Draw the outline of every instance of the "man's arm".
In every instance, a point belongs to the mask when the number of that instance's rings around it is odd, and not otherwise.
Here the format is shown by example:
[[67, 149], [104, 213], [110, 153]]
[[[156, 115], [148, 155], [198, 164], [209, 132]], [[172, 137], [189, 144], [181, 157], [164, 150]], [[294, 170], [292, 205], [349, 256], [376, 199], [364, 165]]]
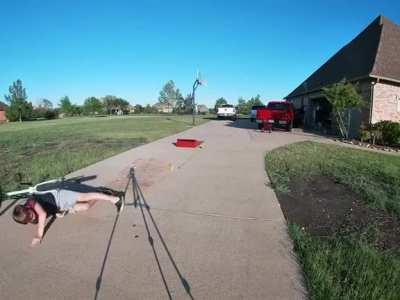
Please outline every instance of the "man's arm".
[[34, 206], [34, 209], [38, 216], [37, 233], [35, 237], [34, 237], [32, 241], [31, 246], [35, 246], [36, 244], [40, 243], [43, 237], [43, 236], [47, 214], [42, 207], [37, 201]]

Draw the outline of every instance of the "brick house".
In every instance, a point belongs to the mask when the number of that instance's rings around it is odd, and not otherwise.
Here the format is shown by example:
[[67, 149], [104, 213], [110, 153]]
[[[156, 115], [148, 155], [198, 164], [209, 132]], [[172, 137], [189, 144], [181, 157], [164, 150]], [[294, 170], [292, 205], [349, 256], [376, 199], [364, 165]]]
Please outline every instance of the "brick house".
[[155, 109], [160, 113], [172, 113], [173, 111], [174, 106], [168, 103], [156, 103], [154, 106]]
[[286, 97], [289, 101], [293, 102], [298, 114], [301, 118], [305, 128], [317, 129], [329, 133], [334, 133], [336, 129], [335, 122], [330, 105], [322, 94], [321, 89], [343, 79], [357, 84], [360, 93], [364, 101], [362, 109], [352, 110], [350, 114], [350, 137], [358, 137], [360, 125], [374, 123], [384, 120], [400, 122], [400, 26], [380, 15], [357, 36], [341, 49]]
[[7, 106], [6, 104], [0, 101], [0, 123], [7, 122], [6, 114], [5, 109], [6, 111]]

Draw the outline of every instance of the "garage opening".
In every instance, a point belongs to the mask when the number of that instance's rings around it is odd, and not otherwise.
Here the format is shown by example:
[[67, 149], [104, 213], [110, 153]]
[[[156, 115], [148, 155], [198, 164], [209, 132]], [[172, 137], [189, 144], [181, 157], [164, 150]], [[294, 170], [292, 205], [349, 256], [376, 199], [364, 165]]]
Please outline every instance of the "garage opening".
[[325, 97], [321, 97], [311, 100], [312, 119], [311, 125], [312, 129], [319, 131], [325, 134], [331, 134], [333, 130], [333, 121], [332, 106]]

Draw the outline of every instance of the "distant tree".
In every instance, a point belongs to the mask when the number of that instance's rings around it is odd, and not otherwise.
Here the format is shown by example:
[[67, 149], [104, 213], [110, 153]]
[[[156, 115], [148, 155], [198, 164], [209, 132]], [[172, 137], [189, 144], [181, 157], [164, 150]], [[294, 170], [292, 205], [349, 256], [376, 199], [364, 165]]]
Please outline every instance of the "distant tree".
[[42, 99], [38, 102], [38, 106], [33, 109], [32, 118], [37, 119], [43, 119], [41, 118], [48, 119], [54, 119], [58, 117], [58, 111], [53, 108], [53, 106], [52, 102], [46, 99]]
[[185, 111], [185, 98], [179, 93], [180, 94], [176, 96], [178, 97], [175, 104], [174, 112], [179, 113], [184, 113]]
[[248, 114], [250, 111], [252, 106], [259, 106], [264, 105], [262, 101], [261, 100], [261, 96], [259, 95], [255, 96], [257, 97], [253, 97], [248, 100], [249, 111]]
[[179, 89], [178, 88], [177, 89], [173, 80], [169, 80], [163, 87], [159, 94], [159, 98], [158, 99], [159, 103], [166, 105], [174, 109], [178, 102], [179, 102], [180, 108], [182, 108], [184, 99]]
[[144, 108], [143, 112], [149, 114], [159, 113], [158, 112], [158, 111], [156, 107], [152, 106], [149, 104], [147, 104]]
[[144, 109], [144, 107], [142, 105], [138, 104], [137, 103], [134, 107], [134, 113], [137, 114], [143, 113]]
[[217, 99], [214, 107], [215, 109], [216, 112], [219, 106], [220, 108], [223, 105], [228, 104], [227, 100], [222, 97], [218, 99]]
[[86, 99], [85, 100], [83, 106], [83, 110], [85, 114], [92, 114], [101, 113], [103, 110], [103, 105], [101, 101], [98, 98], [94, 97], [90, 97]]
[[110, 95], [106, 95], [106, 96], [102, 98], [103, 105], [107, 113], [108, 114], [112, 114], [115, 109], [116, 105], [116, 101], [117, 97], [115, 96]]
[[125, 114], [129, 113], [129, 107], [130, 103], [126, 100], [121, 98], [117, 98], [117, 103], [116, 101], [118, 109], [121, 111]]
[[129, 108], [129, 102], [121, 98], [115, 97], [117, 96], [108, 95], [102, 98], [103, 105], [108, 114], [114, 114], [120, 111], [121, 112], [127, 113], [129, 111], [128, 106]]
[[71, 102], [68, 96], [65, 96], [61, 98], [59, 104], [61, 114], [62, 113], [66, 115], [73, 115], [75, 110], [74, 107]]
[[240, 97], [238, 100], [238, 104], [237, 106], [239, 115], [240, 114], [247, 114], [248, 108], [248, 104], [246, 100], [244, 98]]
[[340, 82], [327, 87], [321, 89], [323, 94], [331, 105], [334, 112], [341, 136], [347, 139], [349, 138], [349, 130], [351, 122], [351, 109], [361, 107], [362, 103], [362, 98], [357, 91], [356, 86], [344, 80]]
[[53, 108], [53, 103], [49, 100], [44, 98], [39, 101], [38, 107], [46, 110], [52, 110]]
[[252, 107], [254, 106], [258, 106], [263, 105], [262, 100], [261, 102], [261, 97], [262, 96], [258, 95], [254, 97], [253, 97], [246, 101], [246, 100], [242, 98], [242, 97], [238, 99], [238, 110], [240, 114], [248, 115], [250, 112]]
[[73, 104], [71, 108], [71, 113], [69, 113], [73, 116], [81, 116], [83, 113], [83, 107], [78, 105]]
[[44, 116], [45, 119], [54, 119], [58, 118], [58, 110], [56, 109], [51, 109], [53, 110], [49, 110], [45, 111]]
[[33, 109], [32, 103], [28, 102], [25, 88], [23, 88], [21, 79], [16, 81], [9, 87], [9, 95], [5, 95], [5, 99], [9, 105], [6, 111], [7, 118], [11, 121], [15, 121], [19, 120], [21, 122], [24, 120], [29, 120], [31, 117]]
[[184, 109], [185, 113], [190, 114], [192, 114], [193, 108], [193, 103], [192, 96], [191, 94], [187, 94], [187, 95], [184, 99]]

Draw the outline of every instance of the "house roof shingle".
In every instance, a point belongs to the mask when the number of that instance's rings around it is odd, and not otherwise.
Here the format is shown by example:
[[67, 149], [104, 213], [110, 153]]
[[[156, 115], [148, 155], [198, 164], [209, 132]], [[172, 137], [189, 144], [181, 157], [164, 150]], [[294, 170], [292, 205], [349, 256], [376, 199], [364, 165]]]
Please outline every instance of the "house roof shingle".
[[400, 27], [383, 16], [379, 16], [357, 36], [350, 42], [341, 49], [294, 90], [286, 97], [289, 98], [303, 94], [309, 91], [317, 90], [325, 86], [338, 82], [343, 79], [350, 80], [365, 78], [371, 76], [383, 78], [400, 82]]
[[382, 29], [380, 37], [380, 43], [377, 51], [375, 63], [371, 72], [371, 76], [373, 76], [400, 81], [400, 26], [395, 24], [385, 17], [381, 17]]

